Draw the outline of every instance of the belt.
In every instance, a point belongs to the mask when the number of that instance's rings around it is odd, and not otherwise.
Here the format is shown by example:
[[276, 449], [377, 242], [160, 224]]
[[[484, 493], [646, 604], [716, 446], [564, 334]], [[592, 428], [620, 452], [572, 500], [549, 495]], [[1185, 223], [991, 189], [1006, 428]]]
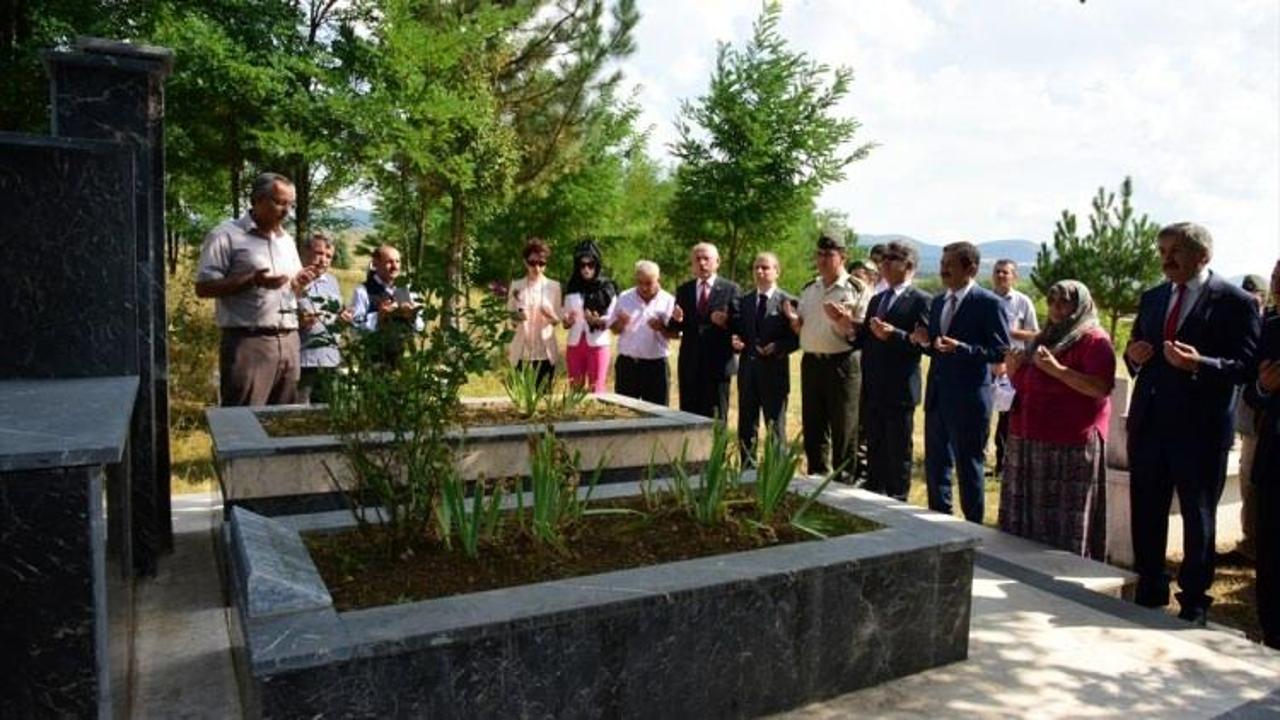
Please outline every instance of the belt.
[[830, 360], [844, 358], [854, 351], [851, 349], [836, 353], [825, 353], [809, 352], [807, 351], [803, 354], [814, 357], [820, 360]]
[[220, 330], [225, 334], [244, 337], [253, 336], [283, 336], [295, 332], [297, 328], [267, 327], [227, 327]]

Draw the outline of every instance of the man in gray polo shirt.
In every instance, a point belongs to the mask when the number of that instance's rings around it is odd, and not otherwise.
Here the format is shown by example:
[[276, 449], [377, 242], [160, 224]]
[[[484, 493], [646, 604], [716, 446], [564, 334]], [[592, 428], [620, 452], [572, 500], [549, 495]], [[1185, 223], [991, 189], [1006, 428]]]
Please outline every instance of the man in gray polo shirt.
[[242, 217], [224, 222], [204, 237], [195, 287], [198, 297], [216, 299], [215, 314], [221, 333], [219, 357], [221, 404], [225, 406], [288, 404], [297, 402], [300, 347], [298, 329], [297, 298], [315, 278], [314, 270], [302, 267], [294, 241], [282, 226], [295, 202], [295, 187], [286, 177], [273, 173], [263, 173], [253, 181], [250, 211]]

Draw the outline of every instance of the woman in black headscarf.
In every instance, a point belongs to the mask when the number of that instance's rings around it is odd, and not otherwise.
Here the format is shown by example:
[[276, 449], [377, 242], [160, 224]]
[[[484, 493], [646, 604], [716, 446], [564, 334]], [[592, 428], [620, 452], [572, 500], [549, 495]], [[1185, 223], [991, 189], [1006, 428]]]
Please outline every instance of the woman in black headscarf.
[[617, 295], [616, 285], [604, 276], [600, 252], [592, 240], [584, 240], [574, 249], [572, 273], [566, 284], [562, 318], [568, 333], [566, 355], [567, 371], [571, 383], [586, 386], [593, 393], [604, 392], [610, 357], [610, 335], [607, 331], [609, 316], [613, 310]]

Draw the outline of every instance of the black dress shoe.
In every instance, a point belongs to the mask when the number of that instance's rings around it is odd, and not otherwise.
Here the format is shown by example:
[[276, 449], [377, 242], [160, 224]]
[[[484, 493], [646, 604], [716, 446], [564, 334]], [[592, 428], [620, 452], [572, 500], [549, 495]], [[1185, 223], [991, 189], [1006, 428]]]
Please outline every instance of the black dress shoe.
[[1178, 614], [1178, 618], [1189, 622], [1198, 627], [1207, 627], [1207, 609], [1202, 607], [1190, 606], [1184, 606]]

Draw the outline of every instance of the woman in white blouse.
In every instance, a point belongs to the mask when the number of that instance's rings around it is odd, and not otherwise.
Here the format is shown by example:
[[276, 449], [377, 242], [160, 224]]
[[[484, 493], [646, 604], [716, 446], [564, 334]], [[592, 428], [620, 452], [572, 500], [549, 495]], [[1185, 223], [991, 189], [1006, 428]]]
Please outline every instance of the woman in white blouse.
[[561, 291], [559, 283], [546, 277], [545, 270], [550, 253], [550, 247], [540, 238], [531, 238], [522, 250], [527, 276], [512, 282], [507, 307], [512, 313], [515, 331], [508, 350], [509, 359], [518, 369], [528, 365], [537, 368], [538, 382], [550, 385], [559, 355], [554, 332], [556, 325], [560, 323]]
[[604, 275], [600, 251], [592, 240], [584, 240], [574, 249], [572, 274], [567, 283], [563, 312], [563, 322], [568, 331], [566, 362], [569, 381], [573, 384], [585, 387], [595, 394], [605, 392], [610, 359], [611, 336], [608, 330], [608, 319], [614, 309], [618, 294], [615, 284]]

